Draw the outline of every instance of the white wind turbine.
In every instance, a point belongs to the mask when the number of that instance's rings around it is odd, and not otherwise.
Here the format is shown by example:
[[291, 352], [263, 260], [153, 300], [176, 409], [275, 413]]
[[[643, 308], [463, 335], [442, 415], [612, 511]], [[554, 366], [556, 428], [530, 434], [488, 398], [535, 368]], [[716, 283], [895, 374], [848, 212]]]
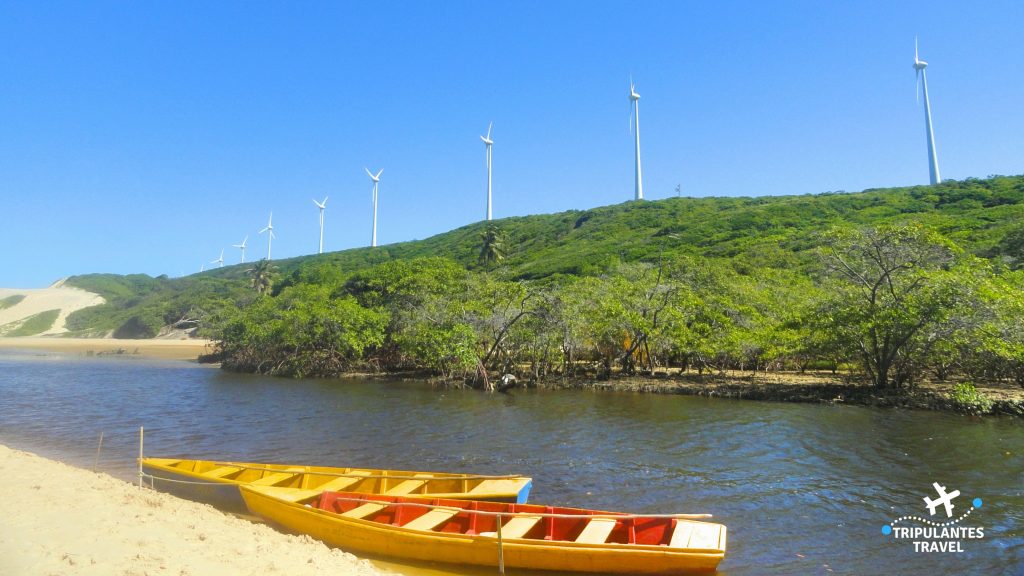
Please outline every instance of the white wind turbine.
[[268, 247], [267, 260], [269, 261], [271, 257], [272, 240], [273, 240], [275, 236], [273, 231], [272, 220], [272, 211], [269, 218], [267, 227], [266, 227], [258, 232], [261, 234], [268, 231]]
[[378, 193], [378, 188], [380, 179], [383, 169], [379, 170], [375, 176], [368, 168], [363, 167], [367, 174], [373, 182], [372, 196], [373, 204], [373, 217], [372, 234], [371, 247], [377, 247], [377, 215]]
[[313, 202], [319, 209], [320, 236], [319, 237], [319, 253], [322, 254], [323, 252], [323, 240], [324, 218], [324, 212], [328, 198], [326, 195], [322, 202], [318, 202], [313, 198]]
[[215, 260], [210, 262], [212, 264], [219, 264], [218, 268], [219, 267], [223, 267], [223, 263], [224, 261], [223, 257], [224, 251], [222, 248], [219, 258]]
[[[927, 62], [920, 60], [918, 54], [918, 40], [915, 36], [915, 58], [913, 66], [916, 72], [917, 82], [923, 86], [924, 102], [929, 164], [930, 180], [930, 184], [937, 184], [941, 182], [933, 131], [930, 106], [927, 83], [926, 72]], [[914, 94], [918, 94], [916, 86]]]
[[241, 257], [240, 262], [243, 263], [245, 262], [245, 253], [248, 236], [246, 236], [242, 243], [238, 244], [232, 245], [232, 247], [239, 248], [241, 251]]
[[488, 129], [487, 136], [479, 136], [485, 145], [486, 153], [487, 183], [487, 195], [486, 220], [490, 221], [492, 218], [492, 149], [493, 141], [491, 138], [491, 133], [493, 122], [490, 122]]
[[631, 78], [630, 81], [630, 99], [633, 104], [633, 109], [631, 112], [631, 121], [635, 116], [635, 200], [643, 200], [642, 176], [640, 150], [639, 117], [638, 101], [641, 97], [636, 91]]

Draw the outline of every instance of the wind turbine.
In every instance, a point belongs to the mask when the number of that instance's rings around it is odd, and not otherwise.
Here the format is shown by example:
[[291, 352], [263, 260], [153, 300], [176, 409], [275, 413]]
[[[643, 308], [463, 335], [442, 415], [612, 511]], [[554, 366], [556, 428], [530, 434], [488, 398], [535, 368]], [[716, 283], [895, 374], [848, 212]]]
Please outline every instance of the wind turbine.
[[377, 247], [377, 215], [378, 193], [379, 180], [383, 170], [378, 171], [376, 175], [372, 174], [368, 168], [363, 167], [367, 174], [373, 182], [372, 196], [373, 204], [373, 222], [371, 247]]
[[268, 262], [271, 258], [271, 254], [272, 242], [275, 236], [273, 231], [272, 220], [272, 211], [269, 218], [267, 227], [266, 227], [259, 232], [261, 234], [268, 231], [268, 251], [267, 258]]
[[245, 253], [248, 236], [246, 236], [242, 243], [238, 244], [232, 246], [241, 250], [241, 258], [240, 262], [243, 263], [245, 262]]
[[[915, 36], [915, 58], [913, 66], [916, 72], [917, 82], [923, 86], [925, 116], [930, 178], [930, 183], [934, 185], [941, 182], [933, 131], [926, 75], [926, 69], [928, 63], [919, 59], [918, 50], [918, 40]], [[914, 94], [918, 94], [916, 85]]]
[[224, 263], [223, 255], [224, 251], [222, 248], [219, 258], [215, 260], [210, 262], [212, 264], [219, 264], [218, 268], [219, 267], [223, 267], [223, 261]]
[[487, 181], [487, 197], [486, 220], [490, 221], [492, 218], [492, 149], [493, 141], [491, 138], [491, 133], [493, 122], [490, 122], [488, 129], [487, 136], [479, 136], [485, 145], [486, 153]]
[[324, 216], [324, 212], [328, 198], [326, 195], [322, 202], [317, 202], [314, 198], [313, 200], [314, 204], [319, 208], [320, 226], [319, 249], [319, 253], [322, 254], [323, 252], [323, 238]]
[[633, 110], [631, 114], [631, 119], [635, 116], [635, 200], [643, 200], [642, 176], [640, 150], [639, 117], [638, 101], [641, 97], [636, 91], [631, 78], [630, 81], [630, 99], [633, 104]]

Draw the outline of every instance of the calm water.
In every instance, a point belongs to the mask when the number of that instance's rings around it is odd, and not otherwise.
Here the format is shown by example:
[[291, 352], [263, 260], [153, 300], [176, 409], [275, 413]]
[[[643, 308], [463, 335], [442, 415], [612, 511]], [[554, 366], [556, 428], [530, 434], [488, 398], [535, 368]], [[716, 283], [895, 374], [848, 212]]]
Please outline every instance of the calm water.
[[[436, 390], [419, 383], [340, 380], [291, 380], [229, 374], [196, 365], [124, 358], [106, 359], [0, 351], [0, 443], [91, 468], [101, 430], [105, 436], [99, 468], [131, 480], [138, 448], [137, 427], [146, 426], [146, 455], [491, 473], [521, 473], [535, 477], [532, 502], [635, 512], [707, 512], [729, 527], [729, 547], [722, 574], [1024, 574], [1024, 420], [1005, 418], [980, 419], [935, 413], [617, 393], [519, 391], [509, 395]], [[985, 527], [985, 539], [964, 542], [964, 554], [915, 553], [912, 544], [881, 535], [882, 524], [903, 515], [927, 516], [921, 497], [933, 497], [933, 481], [963, 492], [955, 502], [961, 513], [976, 496], [985, 501], [963, 524]]]

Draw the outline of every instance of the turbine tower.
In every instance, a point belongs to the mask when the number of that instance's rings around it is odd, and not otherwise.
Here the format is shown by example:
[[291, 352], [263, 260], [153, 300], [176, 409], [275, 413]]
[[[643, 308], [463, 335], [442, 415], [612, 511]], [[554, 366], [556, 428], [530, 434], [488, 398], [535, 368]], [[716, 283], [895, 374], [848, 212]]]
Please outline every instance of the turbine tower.
[[[918, 54], [918, 42], [915, 36], [915, 58], [913, 66], [916, 72], [917, 82], [923, 86], [925, 118], [926, 126], [926, 134], [928, 149], [930, 183], [934, 185], [941, 182], [933, 131], [930, 106], [927, 83], [926, 72], [927, 62], [920, 60]], [[915, 92], [917, 95], [917, 89], [915, 86]]]
[[375, 176], [368, 168], [363, 167], [367, 174], [373, 182], [372, 196], [373, 204], [373, 217], [372, 234], [371, 247], [377, 247], [377, 215], [378, 193], [379, 179], [384, 169], [379, 170]]
[[266, 227], [258, 232], [261, 234], [268, 231], [268, 246], [267, 261], [271, 260], [271, 255], [272, 241], [275, 236], [273, 231], [272, 220], [272, 211], [269, 218], [267, 227]]
[[224, 263], [223, 256], [224, 251], [222, 248], [219, 258], [215, 260], [210, 262], [212, 264], [219, 264], [218, 268], [219, 267], [223, 267], [223, 261]]
[[245, 253], [248, 236], [246, 236], [242, 243], [238, 244], [232, 246], [241, 250], [241, 257], [240, 262], [243, 263], [245, 262]]
[[633, 104], [633, 110], [630, 118], [635, 117], [635, 200], [643, 200], [642, 174], [640, 152], [639, 115], [638, 102], [640, 95], [635, 91], [635, 87], [631, 78], [630, 83], [630, 99]]
[[322, 202], [318, 202], [313, 198], [313, 202], [319, 209], [320, 234], [319, 239], [319, 252], [317, 253], [323, 254], [323, 239], [324, 217], [324, 212], [328, 198], [326, 195]]
[[487, 195], [486, 220], [489, 221], [492, 219], [492, 149], [493, 141], [491, 138], [491, 130], [494, 122], [490, 122], [488, 129], [487, 136], [479, 136], [485, 145], [486, 153], [487, 181]]

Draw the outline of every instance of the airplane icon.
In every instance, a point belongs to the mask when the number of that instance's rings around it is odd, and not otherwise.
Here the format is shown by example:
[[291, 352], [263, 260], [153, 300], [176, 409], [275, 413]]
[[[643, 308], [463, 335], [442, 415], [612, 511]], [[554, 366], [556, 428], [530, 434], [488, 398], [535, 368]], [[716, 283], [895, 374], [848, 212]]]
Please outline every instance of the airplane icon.
[[931, 516], [934, 515], [938, 505], [942, 504], [945, 508], [947, 517], [951, 517], [954, 506], [951, 500], [960, 495], [960, 491], [956, 490], [947, 494], [944, 486], [941, 486], [937, 483], [932, 483], [940, 498], [933, 500], [927, 497], [923, 498]]

